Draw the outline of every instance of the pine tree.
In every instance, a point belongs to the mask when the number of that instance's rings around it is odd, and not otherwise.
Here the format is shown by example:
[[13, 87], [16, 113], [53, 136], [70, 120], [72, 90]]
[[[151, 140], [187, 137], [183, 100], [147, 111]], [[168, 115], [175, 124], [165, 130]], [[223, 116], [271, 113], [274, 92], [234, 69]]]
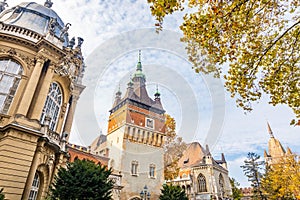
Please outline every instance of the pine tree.
[[263, 170], [264, 163], [265, 162], [260, 160], [260, 156], [252, 152], [249, 152], [246, 160], [244, 160], [244, 165], [240, 167], [243, 169], [245, 175], [247, 176], [249, 182], [250, 181], [251, 182], [251, 186], [253, 187], [254, 194], [254, 198], [262, 199], [262, 200], [266, 199], [263, 194], [262, 192], [261, 185], [261, 180], [263, 176], [262, 170]]
[[75, 200], [79, 199], [84, 200], [84, 199], [103, 200], [107, 200], [111, 199], [111, 192], [113, 185], [112, 180], [108, 179], [110, 174], [111, 174], [111, 170], [107, 170], [105, 166], [98, 165], [91, 161], [85, 160], [75, 160], [75, 162], [67, 164], [67, 168], [60, 168], [57, 175], [55, 176], [53, 185], [50, 189], [50, 199], [71, 200]]
[[163, 185], [163, 189], [161, 191], [162, 194], [160, 195], [159, 200], [188, 200], [188, 196], [187, 198], [185, 191], [179, 186], [169, 185]]

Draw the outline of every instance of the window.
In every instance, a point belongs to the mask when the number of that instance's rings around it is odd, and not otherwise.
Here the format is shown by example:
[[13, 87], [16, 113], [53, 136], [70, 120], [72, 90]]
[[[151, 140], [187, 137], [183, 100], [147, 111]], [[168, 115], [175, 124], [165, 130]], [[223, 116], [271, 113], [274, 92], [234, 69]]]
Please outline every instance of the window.
[[221, 173], [219, 176], [219, 182], [220, 192], [223, 197], [224, 194], [224, 179]]
[[131, 166], [131, 174], [137, 176], [137, 174], [138, 162], [136, 161], [132, 161]]
[[8, 111], [13, 99], [20, 81], [23, 70], [20, 64], [10, 59], [1, 59], [0, 62], [0, 113], [7, 114]]
[[29, 196], [29, 199], [27, 200], [36, 200], [37, 198], [39, 187], [40, 183], [39, 174], [37, 173], [35, 173], [34, 179], [32, 185]]
[[146, 126], [146, 127], [151, 128], [153, 129], [154, 127], [154, 120], [149, 118], [146, 118], [146, 124], [145, 122]]
[[153, 164], [152, 163], [149, 167], [149, 174], [150, 178], [155, 178], [155, 165]]
[[62, 93], [60, 87], [57, 83], [53, 82], [54, 83], [51, 83], [49, 90], [44, 107], [42, 115], [40, 120], [42, 124], [45, 122], [45, 117], [48, 116], [50, 117], [49, 129], [53, 131], [55, 130], [59, 116], [60, 111], [62, 103], [62, 98], [63, 100]]
[[207, 192], [206, 184], [206, 180], [204, 175], [203, 174], [199, 174], [197, 181], [198, 179], [198, 191], [199, 193], [203, 192]]

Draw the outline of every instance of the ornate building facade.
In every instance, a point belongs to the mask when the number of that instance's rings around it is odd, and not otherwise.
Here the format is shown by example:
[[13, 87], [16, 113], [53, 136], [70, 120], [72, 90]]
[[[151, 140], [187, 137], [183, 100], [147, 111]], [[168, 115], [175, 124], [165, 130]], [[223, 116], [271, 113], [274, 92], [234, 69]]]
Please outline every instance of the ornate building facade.
[[166, 182], [181, 186], [186, 192], [189, 198], [190, 199], [195, 200], [226, 199], [230, 199], [231, 193], [231, 187], [228, 175], [227, 162], [226, 162], [224, 154], [221, 155], [221, 160], [215, 160], [212, 156], [207, 145], [205, 150], [198, 142], [194, 142], [189, 144], [183, 155], [178, 162], [178, 167], [180, 168], [178, 178]]
[[69, 40], [68, 35], [69, 23], [65, 24], [52, 8], [52, 0], [48, 0], [42, 5], [32, 2], [22, 3], [5, 11], [5, 1], [1, 1], [0, 26], [0, 188], [4, 188], [4, 193], [7, 199], [44, 199], [54, 175], [60, 166], [64, 165], [67, 159], [66, 143], [71, 129], [74, 112], [78, 98], [83, 90], [82, 79], [85, 67], [81, 51], [83, 39], [78, 37], [77, 46], [74, 38]]
[[[109, 167], [113, 168], [114, 172], [119, 172], [122, 176], [122, 184], [123, 188], [120, 195], [122, 200], [135, 199], [139, 199], [143, 188], [147, 186], [149, 193], [145, 195], [151, 195], [151, 199], [157, 199], [164, 180], [163, 170], [164, 166], [163, 161], [163, 145], [165, 129], [164, 125], [165, 121], [164, 111], [160, 99], [160, 95], [157, 90], [154, 100], [149, 97], [146, 88], [146, 78], [142, 71], [142, 66], [139, 54], [139, 60], [137, 64], [136, 70], [131, 80], [129, 81], [126, 93], [123, 98], [120, 90], [116, 94], [115, 101], [111, 110], [108, 125], [108, 129], [105, 151], [103, 152], [109, 152]], [[91, 149], [98, 151], [93, 145]]]

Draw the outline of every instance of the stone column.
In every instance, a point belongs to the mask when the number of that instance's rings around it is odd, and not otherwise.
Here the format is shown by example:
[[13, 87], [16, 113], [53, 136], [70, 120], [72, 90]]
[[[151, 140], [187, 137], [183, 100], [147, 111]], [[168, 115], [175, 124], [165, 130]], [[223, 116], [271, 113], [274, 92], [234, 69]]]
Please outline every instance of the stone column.
[[28, 200], [30, 192], [34, 178], [39, 162], [38, 158], [40, 153], [42, 150], [44, 144], [44, 140], [43, 142], [38, 142], [37, 147], [37, 149], [34, 155], [31, 167], [30, 168], [28, 176], [26, 182], [24, 190], [22, 197], [22, 200]]
[[79, 96], [73, 94], [72, 99], [72, 101], [70, 107], [69, 107], [67, 115], [63, 129], [63, 134], [64, 132], [68, 133], [68, 135], [66, 139], [68, 142], [68, 140], [70, 136], [73, 120], [74, 118], [75, 110]]
[[42, 58], [38, 58], [38, 59], [31, 75], [29, 79], [21, 102], [20, 103], [18, 110], [18, 113], [23, 115], [26, 116], [29, 108], [32, 101], [32, 99], [38, 83], [42, 69], [45, 62], [46, 61]]
[[159, 134], [158, 135], [157, 147], [158, 145], [160, 148], [161, 145], [161, 141], [162, 143], [161, 139], [161, 135]]
[[50, 84], [51, 84], [54, 73], [54, 66], [50, 65], [46, 73], [43, 81], [41, 84], [41, 86], [39, 94], [38, 94], [36, 102], [31, 115], [30, 118], [33, 119], [39, 120], [41, 116], [43, 108], [45, 104], [46, 99], [49, 91]]

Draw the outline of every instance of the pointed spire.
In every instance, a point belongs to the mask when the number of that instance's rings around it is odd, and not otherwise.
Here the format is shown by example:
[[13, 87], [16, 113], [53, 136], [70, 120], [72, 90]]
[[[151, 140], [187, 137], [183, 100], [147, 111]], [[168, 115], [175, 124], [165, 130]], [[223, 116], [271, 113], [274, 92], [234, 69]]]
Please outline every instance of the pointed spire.
[[119, 82], [118, 92], [117, 90], [116, 96], [121, 96], [122, 93], [120, 89], [120, 84]]
[[226, 162], [225, 156], [224, 153], [221, 153], [221, 158], [222, 162]]
[[206, 155], [211, 155], [208, 144], [206, 144]]
[[139, 54], [138, 58], [137, 69], [135, 70], [139, 71], [142, 71], [141, 56], [141, 50], [139, 50]]
[[292, 155], [293, 154], [290, 148], [288, 146], [287, 149], [286, 154], [288, 155]]
[[268, 130], [269, 133], [271, 138], [274, 138], [274, 136], [271, 128], [269, 122], [267, 122], [267, 126]]
[[128, 85], [128, 88], [132, 88], [134, 84], [133, 83], [132, 79], [132, 75], [130, 75], [130, 80], [127, 85]]
[[264, 158], [267, 158], [268, 156], [268, 154], [266, 150], [264, 150]]
[[44, 4], [45, 7], [50, 8], [52, 7], [53, 4], [54, 3], [50, 1], [52, 0], [46, 0]]
[[154, 94], [155, 98], [159, 98], [160, 96], [159, 90], [158, 89], [158, 85], [156, 85], [156, 93]]
[[145, 82], [146, 81], [145, 76], [142, 71], [141, 56], [141, 52], [139, 49], [138, 64], [137, 62], [136, 72], [134, 74], [133, 78], [133, 82], [137, 82], [141, 80], [143, 81], [141, 82]]
[[141, 50], [139, 50], [139, 57], [138, 62], [141, 62]]

